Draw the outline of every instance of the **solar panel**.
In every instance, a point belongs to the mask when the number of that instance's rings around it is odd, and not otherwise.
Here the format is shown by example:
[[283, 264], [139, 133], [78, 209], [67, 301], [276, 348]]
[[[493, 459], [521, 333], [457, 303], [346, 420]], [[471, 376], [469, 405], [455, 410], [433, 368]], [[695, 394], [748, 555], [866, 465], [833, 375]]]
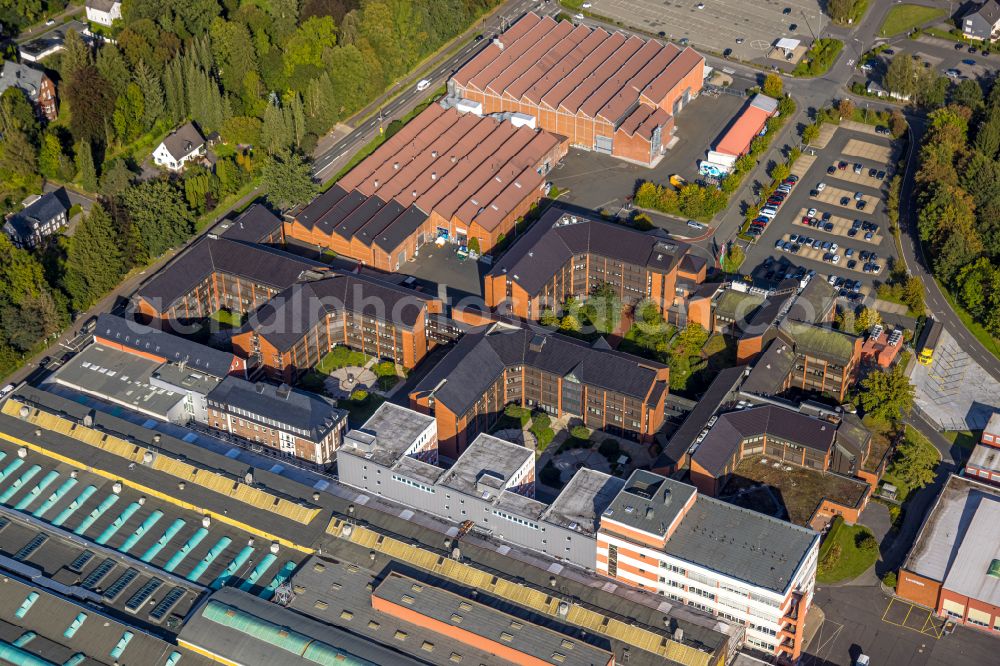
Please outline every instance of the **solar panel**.
[[169, 611], [186, 593], [186, 589], [181, 587], [173, 587], [167, 594], [153, 609], [149, 614], [150, 618], [156, 621], [160, 621]]
[[29, 557], [43, 544], [50, 538], [45, 534], [38, 534], [34, 537], [18, 551], [14, 555], [14, 560], [23, 561]]
[[104, 591], [103, 596], [107, 601], [112, 601], [120, 595], [128, 585], [132, 583], [139, 574], [138, 570], [130, 567], [113, 583]]
[[81, 573], [85, 566], [94, 558], [94, 554], [91, 550], [86, 550], [81, 553], [68, 565], [67, 569], [75, 573]]
[[80, 585], [86, 589], [94, 590], [104, 577], [105, 577], [115, 568], [116, 564], [115, 559], [107, 558], [90, 573], [84, 579]]
[[125, 605], [126, 610], [135, 613], [146, 601], [162, 584], [162, 580], [157, 578], [153, 578], [148, 581], [128, 599]]

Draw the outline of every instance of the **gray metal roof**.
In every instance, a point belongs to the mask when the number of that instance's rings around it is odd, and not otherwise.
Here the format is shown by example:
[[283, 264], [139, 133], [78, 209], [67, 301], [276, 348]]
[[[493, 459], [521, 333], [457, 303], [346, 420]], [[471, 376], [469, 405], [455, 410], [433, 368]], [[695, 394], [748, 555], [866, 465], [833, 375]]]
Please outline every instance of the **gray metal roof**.
[[[306, 616], [232, 587], [224, 587], [213, 594], [185, 625], [179, 636], [180, 641], [190, 644], [234, 662], [245, 664], [298, 664], [335, 663], [342, 659], [346, 662], [371, 666], [387, 664], [418, 665], [421, 661], [343, 629], [316, 621]], [[222, 608], [222, 616], [231, 622], [221, 623], [211, 618]]]
[[234, 376], [228, 376], [208, 396], [209, 405], [220, 406], [227, 411], [234, 409], [243, 410], [241, 416], [259, 422], [263, 419], [270, 419], [306, 432], [305, 437], [314, 442], [320, 441], [347, 418], [347, 412], [336, 407], [336, 402], [323, 396], [291, 388], [285, 385], [277, 386], [263, 382], [254, 383]]
[[612, 659], [611, 651], [596, 647], [569, 635], [538, 625], [438, 587], [392, 571], [372, 592], [373, 597], [404, 607], [412, 607], [415, 612], [438, 622], [457, 627], [489, 641], [550, 664], [569, 663], [581, 666], [606, 666]]
[[369, 275], [331, 271], [322, 279], [295, 284], [277, 295], [252, 314], [244, 326], [244, 330], [251, 328], [280, 351], [287, 351], [300, 341], [303, 335], [330, 313], [349, 312], [373, 318], [400, 328], [411, 329], [420, 319], [431, 296]]
[[497, 496], [510, 480], [513, 474], [527, 462], [534, 459], [534, 452], [523, 446], [482, 433], [475, 438], [445, 475], [440, 479], [439, 483], [463, 493], [487, 499]]
[[972, 452], [969, 458], [967, 465], [981, 469], [990, 470], [994, 472], [1000, 473], [1000, 450], [995, 447], [981, 443], [977, 443]]
[[573, 375], [578, 382], [644, 400], [659, 388], [665, 391], [665, 382], [657, 379], [656, 374], [665, 365], [593, 345], [530, 325], [516, 328], [496, 325], [480, 327], [468, 332], [437, 366], [432, 369], [417, 386], [416, 392], [433, 391], [436, 401], [459, 415], [464, 414], [502, 373], [505, 368], [521, 365], [531, 366], [561, 377]]
[[182, 363], [187, 367], [221, 379], [228, 375], [236, 359], [234, 354], [216, 349], [109, 313], [102, 313], [98, 317], [94, 331], [94, 336], [146, 354], [160, 357], [172, 363]]
[[529, 295], [534, 295], [568, 262], [577, 254], [589, 253], [666, 273], [678, 266], [687, 253], [690, 246], [662, 236], [658, 231], [642, 232], [626, 226], [602, 221], [553, 207], [549, 209], [491, 269], [490, 274], [494, 276], [503, 275], [526, 290]]
[[990, 570], [1000, 572], [1000, 538], [997, 538], [997, 527], [1000, 523], [1000, 501], [982, 501], [977, 507], [965, 533], [957, 544], [957, 551], [944, 581], [944, 589], [996, 606], [1000, 605], [1000, 576]]
[[[90, 657], [84, 665], [117, 663], [110, 655], [127, 630], [133, 634], [119, 660], [124, 664], [141, 664], [145, 666], [162, 666], [174, 651], [183, 655], [179, 663], [195, 666], [211, 664], [211, 660], [184, 648], [176, 646], [133, 625], [124, 623], [90, 605], [86, 605], [58, 595], [11, 575], [4, 575], [0, 581], [0, 630], [5, 641], [12, 641], [26, 631], [33, 631], [38, 635], [21, 649], [55, 664], [61, 664], [73, 654], [80, 652]], [[88, 616], [81, 628], [70, 640], [62, 635], [81, 611]], [[38, 597], [22, 619], [14, 614], [30, 592], [38, 593]]]
[[[994, 509], [988, 507], [985, 514], [995, 519], [985, 532], [974, 533], [971, 527], [981, 507], [1000, 505], [1000, 489], [970, 478], [951, 475], [926, 518], [903, 566], [909, 571], [936, 581], [945, 581], [957, 564], [957, 557], [967, 538], [975, 548], [986, 551], [993, 550], [996, 544], [997, 515]], [[986, 575], [984, 570], [975, 573]], [[987, 545], [991, 539], [994, 545]], [[967, 586], [969, 581], [962, 581]]]

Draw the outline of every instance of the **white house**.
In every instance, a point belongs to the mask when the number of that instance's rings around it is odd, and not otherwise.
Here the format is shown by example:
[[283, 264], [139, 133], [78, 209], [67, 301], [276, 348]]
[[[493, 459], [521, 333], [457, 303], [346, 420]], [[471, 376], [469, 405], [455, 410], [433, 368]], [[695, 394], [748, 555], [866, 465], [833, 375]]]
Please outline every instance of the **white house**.
[[205, 153], [205, 139], [193, 124], [189, 122], [176, 130], [166, 137], [153, 152], [153, 159], [155, 164], [166, 168], [172, 171], [181, 171], [187, 162], [200, 156]]
[[122, 19], [122, 14], [121, 7], [122, 3], [116, 0], [87, 0], [86, 5], [86, 17], [88, 21], [106, 26], [111, 26], [114, 20]]

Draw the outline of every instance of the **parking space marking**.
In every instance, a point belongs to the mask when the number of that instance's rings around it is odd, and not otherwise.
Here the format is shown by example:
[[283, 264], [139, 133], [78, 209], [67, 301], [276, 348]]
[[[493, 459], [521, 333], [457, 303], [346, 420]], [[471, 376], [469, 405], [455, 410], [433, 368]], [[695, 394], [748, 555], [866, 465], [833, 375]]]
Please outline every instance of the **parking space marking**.
[[888, 164], [890, 162], [892, 154], [892, 148], [888, 146], [884, 146], [857, 139], [851, 138], [848, 142], [842, 152], [846, 155], [850, 155]]
[[863, 168], [861, 173], [855, 173], [852, 164], [843, 169], [836, 168], [840, 161], [835, 161], [830, 164], [837, 169], [833, 172], [827, 172], [826, 176], [830, 178], [835, 178], [875, 189], [879, 189], [885, 184], [885, 180], [891, 179], [891, 175], [887, 172], [884, 180], [872, 177], [867, 174], [867, 169]]
[[[855, 193], [850, 191], [828, 185], [824, 190], [817, 195], [810, 198], [822, 203], [839, 206], [847, 209], [857, 210], [856, 205], [859, 200], [855, 198]], [[864, 211], [859, 211], [858, 214], [873, 212], [879, 201], [879, 199], [870, 195], [862, 194], [861, 200], [865, 201], [866, 207]]]
[[[812, 243], [808, 248], [804, 245], [800, 244], [801, 249], [794, 255], [815, 261], [828, 264], [832, 267], [842, 267], [854, 272], [864, 274], [863, 267], [866, 262], [860, 259], [859, 255], [856, 249], [838, 245], [837, 250], [831, 248], [823, 249], [822, 247], [818, 249]], [[840, 255], [843, 263], [838, 263], [828, 262], [823, 259], [824, 256], [830, 253]], [[881, 258], [874, 262], [880, 266], [879, 274], [885, 268], [886, 260]], [[792, 233], [782, 235], [781, 240], [791, 242]], [[848, 268], [847, 263], [853, 259], [858, 262], [854, 268]], [[851, 256], [846, 254], [846, 249], [853, 249]], [[799, 244], [797, 240], [794, 244]]]
[[[940, 618], [935, 617], [930, 609], [907, 602], [894, 597], [889, 602], [881, 618], [883, 622], [908, 629], [939, 640], [943, 634], [946, 621]], [[895, 621], [902, 612], [901, 621]], [[911, 615], [915, 619], [911, 625], [910, 621]]]
[[794, 219], [793, 223], [808, 228], [813, 229], [818, 232], [826, 233], [852, 239], [856, 241], [869, 243], [877, 246], [882, 244], [882, 235], [879, 233], [874, 234], [872, 239], [868, 240], [864, 239], [863, 235], [851, 237], [847, 234], [853, 225], [853, 220], [833, 215], [827, 221], [833, 223], [833, 229], [828, 231], [821, 226], [815, 227], [803, 224], [802, 219], [808, 211], [806, 208], [802, 208]]

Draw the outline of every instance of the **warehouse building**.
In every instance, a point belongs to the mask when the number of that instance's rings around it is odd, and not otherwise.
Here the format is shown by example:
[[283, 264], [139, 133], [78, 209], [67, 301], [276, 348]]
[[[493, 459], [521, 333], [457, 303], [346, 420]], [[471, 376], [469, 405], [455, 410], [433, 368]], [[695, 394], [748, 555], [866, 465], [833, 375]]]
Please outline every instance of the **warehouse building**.
[[586, 298], [599, 285], [611, 285], [624, 306], [629, 306], [641, 301], [653, 302], [670, 322], [676, 324], [697, 323], [708, 329], [710, 325], [711, 299], [718, 285], [704, 285], [708, 262], [690, 253], [688, 244], [672, 240], [660, 230], [642, 232], [626, 226], [579, 215], [553, 206], [538, 220], [493, 267], [485, 278], [485, 298], [487, 305], [501, 313], [537, 321], [546, 309], [558, 308], [569, 298]]
[[675, 132], [675, 116], [703, 87], [705, 59], [694, 50], [632, 36], [545, 17], [529, 12], [455, 73], [448, 83], [448, 95], [481, 104], [483, 113], [515, 112], [534, 118], [540, 128], [568, 137], [570, 145], [619, 157], [646, 166], [653, 166], [661, 159]]
[[951, 475], [926, 519], [899, 573], [896, 593], [903, 598], [932, 609], [939, 615], [958, 623], [992, 633], [1000, 633], [1000, 542], [996, 537], [996, 527], [1000, 519], [1000, 489], [974, 479]]
[[512, 231], [518, 218], [522, 217], [546, 194], [546, 173], [565, 155], [567, 147], [563, 138], [500, 118], [482, 117], [432, 104], [341, 179], [286, 223], [285, 236], [317, 247], [328, 249], [380, 270], [394, 271], [414, 257], [422, 244], [449, 242], [486, 252]]
[[503, 324], [494, 324], [471, 329], [456, 345], [418, 384], [410, 394], [410, 406], [435, 415], [442, 452], [451, 459], [457, 457], [478, 434], [488, 430], [497, 421], [506, 405], [511, 403], [547, 412], [556, 418], [576, 417], [590, 428], [641, 441], [650, 441], [663, 423], [669, 371], [665, 365], [612, 350], [602, 338], [592, 345], [533, 326], [520, 327]]

